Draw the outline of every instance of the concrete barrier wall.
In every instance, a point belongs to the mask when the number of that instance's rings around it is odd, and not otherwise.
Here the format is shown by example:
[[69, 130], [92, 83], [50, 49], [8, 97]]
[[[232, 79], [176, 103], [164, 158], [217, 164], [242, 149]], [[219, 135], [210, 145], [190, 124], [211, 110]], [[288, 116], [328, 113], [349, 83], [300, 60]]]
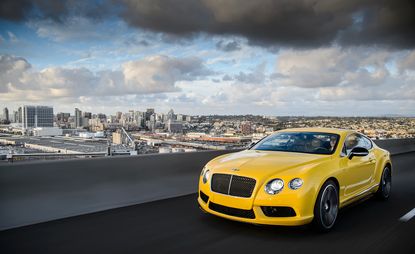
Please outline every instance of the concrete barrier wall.
[[415, 139], [389, 139], [385, 140], [375, 140], [375, 143], [379, 146], [386, 149], [392, 153], [390, 154], [395, 154], [404, 153], [408, 152], [415, 151]]
[[[40, 161], [20, 162], [12, 164], [4, 163], [0, 165], [0, 230], [61, 218], [156, 200], [192, 193], [197, 190], [197, 180], [204, 163], [217, 156], [232, 151], [207, 151], [203, 152], [172, 154], [161, 154], [119, 157], [68, 160], [58, 161]], [[415, 139], [410, 140], [398, 140], [376, 141], [381, 146], [394, 152], [392, 153], [415, 151]]]

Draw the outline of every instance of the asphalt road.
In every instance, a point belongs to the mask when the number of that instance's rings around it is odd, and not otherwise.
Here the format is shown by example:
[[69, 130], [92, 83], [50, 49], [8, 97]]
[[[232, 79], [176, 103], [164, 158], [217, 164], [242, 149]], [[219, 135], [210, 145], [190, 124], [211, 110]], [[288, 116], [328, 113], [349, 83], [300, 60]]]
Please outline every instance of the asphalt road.
[[0, 232], [0, 253], [142, 253], [311, 253], [415, 253], [415, 217], [406, 222], [398, 220], [415, 207], [415, 152], [394, 156], [393, 187], [391, 198], [385, 202], [378, 201], [372, 198], [341, 210], [336, 227], [329, 233], [323, 234], [317, 233], [308, 227], [283, 227], [259, 226], [229, 221], [202, 213], [198, 208], [195, 194], [121, 208], [63, 219], [7, 230]]

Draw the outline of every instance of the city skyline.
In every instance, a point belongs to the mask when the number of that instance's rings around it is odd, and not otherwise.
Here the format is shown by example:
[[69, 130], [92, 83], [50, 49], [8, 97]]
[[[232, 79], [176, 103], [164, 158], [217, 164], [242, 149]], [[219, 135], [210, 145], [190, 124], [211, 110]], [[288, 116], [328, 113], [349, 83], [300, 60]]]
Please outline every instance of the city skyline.
[[[381, 113], [377, 115], [350, 115], [326, 115], [322, 114], [298, 115], [290, 115], [256, 114], [242, 114], [244, 113], [236, 114], [214, 114], [216, 113], [208, 114], [188, 114], [180, 111], [176, 111], [173, 107], [164, 107], [168, 110], [160, 110], [158, 108], [150, 106], [148, 107], [130, 108], [126, 107], [126, 110], [122, 111], [115, 111], [106, 107], [106, 111], [102, 111], [96, 110], [92, 107], [75, 107], [68, 111], [56, 110], [61, 107], [49, 104], [36, 104], [30, 103], [19, 105], [15, 108], [2, 105], [1, 108], [3, 110], [7, 108], [9, 115], [9, 119], [12, 113], [19, 110], [17, 108], [24, 106], [43, 106], [52, 107], [54, 110], [54, 115], [56, 116], [62, 113], [69, 113], [71, 116], [75, 116], [76, 109], [82, 110], [80, 111], [90, 113], [94, 115], [100, 114], [104, 114], [108, 116], [116, 116], [118, 112], [125, 113], [129, 113], [130, 111], [139, 112], [144, 112], [148, 109], [154, 109], [155, 113], [160, 114], [168, 114], [169, 111], [172, 110], [176, 113], [184, 115], [195, 116], [215, 116], [213, 115], [222, 116], [242, 116], [246, 115], [261, 116], [290, 117], [344, 117], [348, 118], [359, 117], [398, 117], [411, 118], [415, 117], [415, 113], [403, 114], [396, 113], [396, 114]], [[2, 114], [0, 118], [4, 116]]]
[[182, 1], [177, 4], [171, 1], [64, 1], [54, 4], [48, 1], [18, 2], [6, 0], [0, 5], [6, 12], [0, 12], [0, 103], [1, 107], [16, 108], [21, 104], [38, 105], [53, 105], [57, 112], [71, 112], [76, 108], [108, 114], [136, 109], [154, 108], [163, 113], [172, 108], [187, 115], [237, 115], [362, 116], [402, 115], [412, 117], [415, 113], [415, 38], [411, 28], [415, 26], [412, 5], [407, 1], [350, 2], [346, 7], [341, 1], [320, 1], [315, 5], [310, 1], [290, 1], [290, 8], [283, 8], [285, 3], [278, 1], [256, 1], [243, 6], [236, 1]]

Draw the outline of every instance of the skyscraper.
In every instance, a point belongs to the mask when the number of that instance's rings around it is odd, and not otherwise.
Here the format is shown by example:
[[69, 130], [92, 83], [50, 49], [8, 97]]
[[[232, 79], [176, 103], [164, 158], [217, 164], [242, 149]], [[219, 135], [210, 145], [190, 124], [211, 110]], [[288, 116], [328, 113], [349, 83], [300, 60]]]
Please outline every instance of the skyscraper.
[[75, 128], [79, 128], [82, 127], [82, 111], [77, 108], [75, 108]]
[[83, 114], [84, 118], [91, 119], [92, 119], [92, 113], [90, 112], [84, 112]]
[[22, 107], [19, 107], [18, 110], [18, 114], [17, 123], [22, 123], [22, 115], [23, 117]]
[[26, 105], [22, 107], [22, 126], [24, 130], [29, 129], [27, 128], [46, 127], [53, 127], [53, 109], [52, 107], [44, 106], [30, 106]]
[[10, 118], [9, 120], [9, 111], [7, 107], [6, 106], [3, 110], [3, 119], [5, 122], [9, 122]]
[[153, 115], [155, 111], [154, 112], [154, 108], [148, 108], [146, 111], [145, 116], [145, 120], [148, 121], [150, 120], [150, 116]]

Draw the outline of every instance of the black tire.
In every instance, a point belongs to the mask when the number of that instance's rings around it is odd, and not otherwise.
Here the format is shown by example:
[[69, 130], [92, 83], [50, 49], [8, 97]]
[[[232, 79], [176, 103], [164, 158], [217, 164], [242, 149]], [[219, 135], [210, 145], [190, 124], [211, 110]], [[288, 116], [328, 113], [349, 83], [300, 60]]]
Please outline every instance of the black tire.
[[391, 192], [392, 180], [392, 175], [390, 167], [386, 166], [383, 170], [381, 178], [379, 185], [379, 187], [376, 193], [377, 198], [381, 200], [387, 200], [390, 196]]
[[337, 186], [334, 181], [328, 179], [321, 188], [316, 201], [314, 209], [314, 217], [313, 224], [314, 228], [321, 232], [327, 232], [332, 229], [335, 224], [337, 218], [339, 207], [339, 199], [338, 190]]

